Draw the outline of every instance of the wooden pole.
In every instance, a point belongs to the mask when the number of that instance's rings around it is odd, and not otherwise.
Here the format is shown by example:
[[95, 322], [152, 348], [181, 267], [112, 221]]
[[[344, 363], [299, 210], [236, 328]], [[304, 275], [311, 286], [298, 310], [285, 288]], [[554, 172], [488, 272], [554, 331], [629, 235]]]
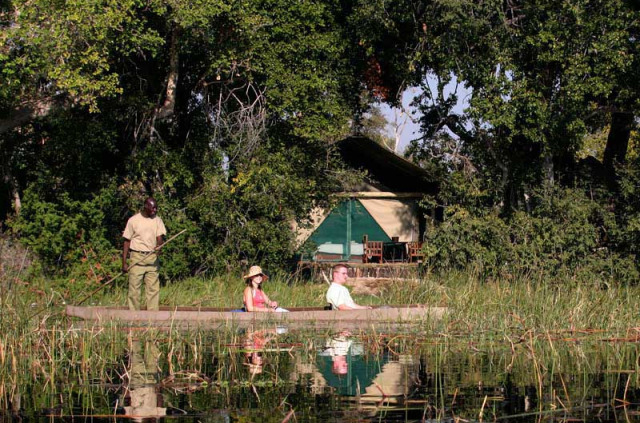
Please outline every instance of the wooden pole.
[[[89, 298], [96, 293], [111, 283], [125, 273], [121, 271], [116, 275], [93, 291], [76, 304], [80, 305]], [[186, 231], [186, 228], [171, 237], [166, 241], [155, 251], [150, 254], [155, 254], [159, 251], [166, 245], [173, 240]], [[146, 259], [146, 257], [128, 266], [130, 268], [138, 264], [142, 261]]]

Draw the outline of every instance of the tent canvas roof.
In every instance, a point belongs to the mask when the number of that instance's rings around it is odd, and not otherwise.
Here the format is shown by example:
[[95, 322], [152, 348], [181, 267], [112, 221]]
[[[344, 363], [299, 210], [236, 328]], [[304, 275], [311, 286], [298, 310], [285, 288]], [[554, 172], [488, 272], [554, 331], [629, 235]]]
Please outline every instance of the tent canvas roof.
[[366, 169], [374, 183], [382, 184], [382, 191], [401, 192], [417, 192], [427, 194], [437, 194], [438, 184], [432, 180], [428, 172], [410, 161], [400, 156], [383, 146], [363, 136], [352, 136], [340, 141], [337, 145], [343, 159], [349, 165], [358, 169]]

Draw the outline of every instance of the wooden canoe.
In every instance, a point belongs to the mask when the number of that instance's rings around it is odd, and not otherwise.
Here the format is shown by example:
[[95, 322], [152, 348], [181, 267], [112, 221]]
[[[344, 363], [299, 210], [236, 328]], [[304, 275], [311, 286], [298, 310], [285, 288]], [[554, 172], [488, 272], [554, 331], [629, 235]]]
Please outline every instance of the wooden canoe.
[[337, 323], [344, 323], [351, 327], [357, 327], [375, 323], [412, 323], [441, 318], [446, 311], [445, 307], [431, 307], [419, 305], [385, 307], [363, 310], [336, 311], [319, 308], [289, 308], [289, 313], [235, 312], [230, 309], [197, 307], [163, 307], [156, 311], [132, 311], [125, 307], [83, 306], [76, 306], [68, 305], [65, 312], [69, 316], [104, 323], [111, 321], [127, 323], [146, 324], [165, 327], [183, 325], [193, 326], [212, 325], [228, 325], [245, 326], [258, 323], [291, 324], [300, 323], [305, 326], [331, 326]]

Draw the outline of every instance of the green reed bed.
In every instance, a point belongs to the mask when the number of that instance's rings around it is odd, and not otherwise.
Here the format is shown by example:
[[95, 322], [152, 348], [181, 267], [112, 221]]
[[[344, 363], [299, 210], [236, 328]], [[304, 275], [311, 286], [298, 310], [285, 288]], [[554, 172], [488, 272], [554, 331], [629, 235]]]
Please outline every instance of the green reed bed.
[[[477, 418], [484, 407], [483, 399], [490, 403], [500, 403], [509, 392], [515, 390], [522, 395], [528, 395], [532, 403], [530, 414], [559, 413], [580, 414], [596, 408], [611, 409], [637, 402], [638, 376], [635, 368], [639, 353], [636, 346], [628, 343], [620, 345], [603, 344], [597, 341], [589, 341], [579, 344], [559, 343], [552, 348], [556, 351], [551, 354], [549, 345], [524, 345], [513, 350], [503, 349], [485, 350], [471, 349], [463, 344], [433, 345], [421, 352], [427, 370], [440, 385], [425, 396], [428, 402], [462, 418]], [[462, 406], [456, 406], [455, 397], [468, 397]]]
[[[638, 389], [640, 324], [638, 316], [640, 288], [573, 280], [544, 281], [541, 277], [526, 277], [487, 281], [468, 273], [451, 273], [440, 276], [428, 274], [422, 279], [397, 281], [370, 295], [354, 295], [356, 302], [375, 305], [416, 303], [449, 307], [449, 312], [442, 321], [430, 321], [396, 330], [383, 326], [368, 326], [352, 333], [374, 357], [381, 354], [418, 356], [434, 382], [433, 390], [424, 393], [419, 406], [448, 413], [453, 410], [452, 399], [481, 380], [485, 386], [501, 386], [508, 382], [535, 388], [537, 395], [535, 411], [573, 409], [597, 389], [604, 389], [610, 403], [628, 401], [631, 392]], [[262, 374], [251, 377], [248, 373], [245, 342], [249, 329], [228, 328], [216, 331], [142, 330], [124, 330], [119, 326], [75, 325], [63, 315], [64, 303], [73, 303], [90, 290], [62, 291], [63, 283], [34, 282], [27, 285], [14, 285], [3, 301], [0, 321], [0, 410], [10, 410], [17, 397], [28, 391], [33, 408], [41, 409], [60, 406], [52, 395], [82, 396], [87, 412], [96, 404], [92, 398], [98, 394], [91, 387], [98, 384], [120, 386], [128, 380], [127, 371], [135, 343], [152, 343], [158, 347], [157, 375], [159, 383], [166, 379], [167, 389], [193, 389], [221, 395], [224, 401], [231, 403], [236, 389], [289, 389], [296, 369], [314, 365], [318, 348], [334, 333], [332, 329], [311, 333], [292, 331], [278, 336], [268, 345], [289, 348], [291, 352], [283, 352], [278, 348], [264, 353], [265, 365]], [[243, 283], [238, 276], [212, 279], [194, 278], [167, 284], [162, 288], [161, 301], [162, 305], [241, 306]], [[275, 275], [264, 285], [266, 292], [285, 307], [323, 305], [326, 284], [291, 280]], [[125, 304], [126, 286], [117, 284], [97, 293], [87, 304]], [[459, 412], [468, 419], [490, 414], [494, 393], [486, 392], [487, 400]], [[94, 400], [105, 408], [110, 402], [102, 398]], [[258, 392], [263, 401], [266, 392]]]
[[[2, 374], [0, 404], [3, 410], [10, 405], [12, 396], [28, 387], [33, 409], [60, 408], [65, 416], [73, 412], [68, 406], [80, 396], [86, 414], [107, 413], [110, 402], [96, 386], [124, 386], [130, 376], [134, 353], [144, 357], [151, 344], [158, 350], [155, 360], [148, 368], [155, 382], [170, 392], [191, 392], [194, 409], [207, 409], [213, 395], [220, 406], [265, 407], [273, 397], [282, 399], [283, 392], [294, 393], [304, 376], [299, 368], [315, 365], [318, 351], [333, 333], [289, 332], [278, 336], [266, 344], [263, 373], [250, 375], [245, 359], [247, 330], [203, 331], [160, 331], [155, 329], [123, 331], [118, 328], [88, 327], [72, 330], [55, 325], [45, 332], [24, 333], [22, 338], [32, 340], [28, 348], [22, 349], [24, 367], [18, 367], [14, 379]], [[417, 357], [422, 364], [424, 377], [433, 381], [432, 386], [418, 396], [416, 407], [427, 407], [438, 416], [447, 416], [453, 413], [462, 418], [477, 418], [481, 411], [490, 416], [490, 405], [501, 398], [500, 390], [506, 383], [521, 387], [536, 387], [536, 412], [572, 408], [584, 403], [596, 389], [604, 390], [609, 402], [625, 401], [625, 390], [630, 392], [638, 388], [637, 372], [633, 374], [639, 355], [636, 343], [604, 342], [591, 339], [575, 342], [570, 339], [552, 339], [534, 336], [513, 345], [507, 342], [482, 343], [441, 333], [436, 337], [423, 336], [419, 333], [374, 333], [370, 332], [352, 333], [352, 337], [363, 345], [370, 360], [386, 354], [396, 360], [400, 357]], [[455, 398], [477, 394], [479, 388], [489, 403], [467, 399], [462, 406], [455, 406]], [[244, 392], [246, 399], [238, 403], [238, 392]]]
[[485, 281], [464, 273], [453, 273], [440, 276], [427, 275], [423, 280], [396, 284], [383, 293], [382, 300], [391, 303], [419, 303], [449, 307], [450, 311], [446, 324], [442, 330], [461, 331], [465, 333], [478, 334], [489, 332], [506, 333], [531, 330], [546, 331], [567, 330], [624, 332], [628, 329], [632, 330], [640, 324], [637, 306], [640, 302], [640, 288], [610, 284], [604, 285], [587, 281], [562, 280], [544, 281], [529, 276], [505, 281]]

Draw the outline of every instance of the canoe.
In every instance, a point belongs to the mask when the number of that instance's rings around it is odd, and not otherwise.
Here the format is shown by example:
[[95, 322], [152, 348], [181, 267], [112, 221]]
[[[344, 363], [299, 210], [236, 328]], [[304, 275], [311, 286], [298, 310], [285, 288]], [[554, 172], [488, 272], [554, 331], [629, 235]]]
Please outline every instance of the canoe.
[[141, 310], [137, 311], [132, 311], [125, 307], [83, 306], [66, 305], [66, 314], [71, 317], [75, 317], [89, 321], [131, 323], [165, 327], [182, 325], [195, 326], [228, 325], [243, 326], [259, 323], [285, 324], [298, 323], [305, 326], [332, 326], [337, 323], [346, 324], [350, 327], [357, 327], [375, 323], [415, 323], [435, 319], [440, 319], [446, 311], [446, 307], [431, 307], [423, 305], [395, 306], [385, 306], [372, 309], [339, 311], [327, 310], [320, 308], [289, 308], [289, 313], [239, 312], [221, 308], [189, 307], [162, 307], [156, 311]]

